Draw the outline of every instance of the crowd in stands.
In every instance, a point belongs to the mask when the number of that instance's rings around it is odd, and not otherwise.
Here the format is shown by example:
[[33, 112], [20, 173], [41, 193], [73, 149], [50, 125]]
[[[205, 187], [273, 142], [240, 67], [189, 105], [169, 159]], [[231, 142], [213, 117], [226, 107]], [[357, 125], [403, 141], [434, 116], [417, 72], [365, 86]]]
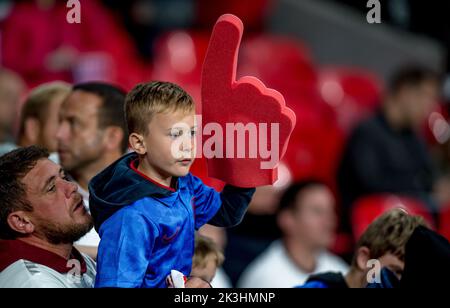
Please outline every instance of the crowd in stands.
[[[66, 1], [44, 0], [5, 1], [0, 10], [0, 287], [177, 287], [180, 282], [170, 270], [177, 270], [187, 277], [181, 283], [187, 287], [310, 288], [412, 287], [429, 280], [440, 283], [450, 271], [450, 130], [448, 105], [444, 103], [442, 73], [412, 63], [398, 69], [388, 80], [362, 68], [318, 65], [302, 41], [264, 32], [264, 20], [276, 0], [214, 2], [201, 0], [143, 1], [82, 1], [82, 24], [68, 24]], [[213, 23], [225, 11], [241, 16], [248, 30], [241, 46], [238, 75], [253, 75], [284, 95], [287, 105], [296, 113], [297, 121], [286, 154], [278, 167], [278, 180], [275, 185], [243, 189], [208, 177], [205, 159], [170, 162], [159, 127], [201, 112], [201, 69]]]

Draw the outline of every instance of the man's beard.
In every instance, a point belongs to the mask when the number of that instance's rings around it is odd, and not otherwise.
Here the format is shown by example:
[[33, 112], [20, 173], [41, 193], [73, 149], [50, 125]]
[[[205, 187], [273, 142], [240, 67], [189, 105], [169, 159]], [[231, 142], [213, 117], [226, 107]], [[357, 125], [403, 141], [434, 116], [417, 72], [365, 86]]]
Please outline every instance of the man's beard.
[[49, 243], [56, 245], [61, 244], [72, 244], [77, 241], [91, 230], [93, 226], [93, 221], [91, 217], [89, 217], [89, 220], [84, 223], [61, 225], [62, 224], [41, 221], [39, 233], [47, 239]]

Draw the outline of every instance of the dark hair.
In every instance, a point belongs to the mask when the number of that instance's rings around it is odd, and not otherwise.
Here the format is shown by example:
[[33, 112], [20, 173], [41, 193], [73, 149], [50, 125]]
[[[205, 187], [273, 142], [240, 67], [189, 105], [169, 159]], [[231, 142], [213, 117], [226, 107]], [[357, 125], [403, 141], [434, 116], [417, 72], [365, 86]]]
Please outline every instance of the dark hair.
[[139, 84], [132, 89], [127, 95], [125, 105], [125, 113], [129, 134], [134, 133], [147, 134], [148, 124], [155, 113], [163, 112], [167, 110], [177, 111], [175, 110], [190, 111], [195, 110], [195, 105], [193, 100], [190, 95], [179, 86], [169, 82], [154, 81], [154, 82]]
[[399, 90], [405, 86], [417, 86], [426, 81], [430, 81], [440, 84], [441, 79], [438, 73], [428, 68], [415, 65], [407, 66], [400, 69], [394, 73], [390, 80], [389, 87], [390, 92], [393, 94], [397, 93]]
[[319, 186], [328, 187], [325, 183], [315, 179], [307, 179], [293, 184], [286, 189], [282, 195], [279, 203], [278, 212], [289, 209], [290, 210], [296, 210], [296, 200], [298, 196], [302, 192], [307, 189], [315, 186]]
[[31, 147], [20, 148], [12, 151], [0, 157], [0, 239], [14, 239], [20, 235], [9, 227], [7, 220], [9, 215], [13, 212], [18, 211], [25, 211], [32, 212], [33, 208], [26, 198], [26, 187], [21, 181], [35, 166], [40, 159], [48, 158], [49, 153], [46, 149], [36, 146], [29, 146]]
[[99, 114], [99, 128], [105, 128], [109, 126], [115, 126], [120, 127], [123, 131], [124, 135], [121, 146], [122, 153], [125, 153], [128, 147], [128, 139], [126, 136], [126, 127], [124, 113], [123, 114], [126, 92], [120, 88], [116, 86], [100, 82], [88, 82], [86, 83], [78, 84], [73, 87], [73, 91], [81, 91], [97, 95], [102, 99], [102, 105]]

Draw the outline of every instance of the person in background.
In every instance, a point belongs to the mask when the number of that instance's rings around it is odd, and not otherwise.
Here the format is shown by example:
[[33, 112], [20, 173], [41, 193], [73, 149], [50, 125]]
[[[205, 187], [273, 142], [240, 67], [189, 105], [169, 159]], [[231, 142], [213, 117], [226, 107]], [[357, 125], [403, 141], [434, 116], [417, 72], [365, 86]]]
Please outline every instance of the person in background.
[[349, 272], [346, 275], [339, 272], [333, 272], [321, 273], [311, 276], [301, 288], [363, 288], [367, 286], [368, 282], [368, 278], [372, 279], [372, 276], [368, 277], [368, 273], [372, 269], [374, 265], [370, 260], [378, 260], [380, 268], [386, 268], [398, 278], [396, 279], [401, 279], [404, 268], [405, 246], [415, 229], [419, 226], [424, 226], [425, 222], [422, 217], [410, 215], [402, 209], [393, 209], [383, 214], [371, 223], [358, 241]]
[[15, 143], [14, 134], [15, 122], [21, 101], [26, 89], [24, 82], [17, 74], [9, 70], [0, 67], [0, 156], [16, 148], [17, 147]]
[[49, 154], [47, 150], [36, 146], [17, 149], [0, 157], [0, 223], [0, 288], [86, 288], [93, 287], [96, 273], [96, 266], [94, 261], [86, 255], [80, 253], [72, 244], [93, 228], [93, 220], [83, 205], [83, 199], [77, 191], [77, 185], [69, 181], [61, 167], [48, 159]]
[[215, 277], [217, 271], [219, 267], [223, 264], [224, 258], [223, 254], [218, 246], [212, 239], [200, 235], [196, 235], [195, 243], [195, 247], [193, 261], [192, 266], [191, 277], [198, 277], [210, 283], [212, 282]]
[[432, 110], [436, 108], [440, 90], [440, 80], [436, 73], [428, 69], [414, 66], [401, 69], [393, 77], [390, 83], [387, 95], [380, 110], [372, 117], [363, 122], [352, 132], [344, 151], [338, 172], [338, 185], [342, 203], [342, 221], [344, 229], [350, 231], [350, 225], [349, 220], [352, 204], [359, 198], [366, 195], [386, 192], [407, 195], [422, 199], [429, 206], [432, 211], [436, 210], [430, 195], [434, 187], [435, 175], [434, 167], [426, 146], [420, 135], [419, 131]]
[[[226, 229], [207, 224], [200, 228], [197, 234], [201, 237], [205, 237], [211, 239], [218, 248], [220, 253], [224, 252], [228, 242], [227, 237]], [[227, 273], [223, 267], [223, 262], [221, 262], [217, 269], [216, 273], [213, 280], [211, 282], [211, 286], [214, 288], [232, 288], [232, 284], [230, 279]]]
[[[60, 123], [57, 131], [58, 153], [61, 164], [68, 174], [78, 185], [79, 192], [83, 197], [86, 206], [89, 211], [89, 201], [88, 184], [93, 177], [124, 154], [127, 150], [128, 146], [124, 113], [125, 92], [117, 87], [106, 83], [96, 82], [75, 85], [62, 104], [59, 116]], [[97, 233], [93, 229], [77, 243], [82, 251], [87, 253], [95, 259], [100, 239]]]
[[64, 82], [51, 82], [40, 86], [32, 90], [25, 102], [22, 108], [18, 139], [18, 145], [22, 147], [37, 145], [47, 149], [52, 154], [51, 159], [58, 163], [57, 154], [57, 144], [56, 135], [59, 124], [59, 114], [61, 105], [64, 100], [71, 90], [71, 86]]
[[238, 283], [238, 287], [251, 288], [289, 288], [304, 283], [310, 274], [328, 271], [340, 271], [347, 274], [348, 266], [344, 261], [328, 252], [327, 248], [333, 243], [336, 225], [335, 202], [332, 193], [328, 187], [319, 181], [311, 180], [307, 180], [292, 185], [286, 190], [281, 198], [277, 217], [278, 223], [283, 235], [281, 239], [276, 241], [254, 261], [246, 269]]

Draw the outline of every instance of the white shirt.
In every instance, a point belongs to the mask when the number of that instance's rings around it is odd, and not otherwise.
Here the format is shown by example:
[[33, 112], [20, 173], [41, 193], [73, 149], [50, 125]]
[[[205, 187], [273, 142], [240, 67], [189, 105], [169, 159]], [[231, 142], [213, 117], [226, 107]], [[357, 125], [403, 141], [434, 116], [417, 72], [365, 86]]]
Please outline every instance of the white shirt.
[[215, 276], [211, 283], [212, 287], [215, 288], [232, 288], [232, 285], [230, 280], [228, 276], [224, 270], [222, 269], [224, 268], [218, 268]]
[[[98, 247], [100, 242], [100, 238], [98, 234], [95, 229], [96, 228], [92, 228], [88, 233], [81, 238], [81, 239], [74, 243], [74, 245], [81, 246], [94, 247]], [[78, 192], [82, 195], [84, 203], [86, 209], [90, 214], [89, 199], [89, 192], [85, 190], [77, 183], [78, 187]], [[73, 178], [70, 179], [76, 183]]]
[[9, 266], [0, 273], [0, 288], [93, 288], [95, 283], [96, 267], [95, 263], [91, 258], [83, 254], [82, 255], [86, 263], [86, 272], [81, 275], [75, 275], [75, 270], [64, 273], [60, 273], [49, 267], [36, 263], [22, 259], [15, 262]]
[[249, 265], [242, 275], [238, 283], [238, 287], [245, 288], [290, 288], [304, 284], [310, 275], [325, 272], [340, 272], [344, 274], [348, 273], [348, 265], [342, 259], [327, 252], [323, 252], [318, 256], [316, 269], [312, 273], [308, 273], [296, 266], [287, 253], [286, 249], [281, 241], [275, 241], [254, 261]]

